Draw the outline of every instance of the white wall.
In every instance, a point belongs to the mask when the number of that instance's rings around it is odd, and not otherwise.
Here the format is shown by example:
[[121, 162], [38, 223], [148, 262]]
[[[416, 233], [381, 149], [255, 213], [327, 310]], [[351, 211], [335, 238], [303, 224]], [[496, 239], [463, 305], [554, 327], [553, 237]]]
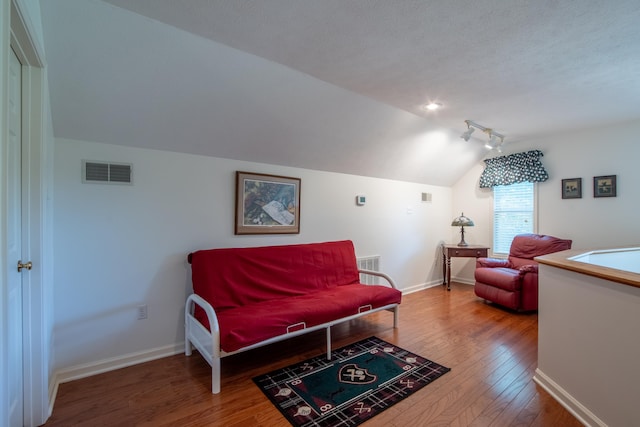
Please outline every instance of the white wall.
[[[453, 188], [453, 207], [454, 217], [463, 213], [474, 221], [474, 227], [465, 227], [465, 241], [471, 245], [485, 245], [491, 248], [492, 244], [492, 216], [493, 206], [492, 191], [479, 188], [479, 179], [484, 167], [478, 163], [459, 180]], [[475, 258], [453, 258], [451, 263], [452, 279], [460, 282], [472, 284], [475, 267]], [[460, 239], [460, 227], [451, 227], [451, 234], [450, 243], [457, 243]]]
[[[573, 248], [598, 248], [640, 244], [640, 221], [634, 220], [640, 208], [640, 169], [638, 162], [640, 155], [640, 145], [637, 140], [640, 133], [640, 120], [617, 125], [574, 132], [508, 145], [503, 155], [535, 149], [541, 150], [544, 154], [541, 160], [549, 174], [549, 180], [537, 185], [538, 203], [538, 233], [573, 239]], [[493, 202], [491, 189], [479, 189], [479, 179], [484, 167], [484, 162], [473, 168], [458, 181], [453, 188], [453, 212], [457, 213], [461, 211], [474, 220], [476, 226], [465, 230], [467, 243], [492, 245], [492, 218]], [[593, 198], [593, 176], [617, 175], [617, 198]], [[561, 179], [582, 177], [582, 199], [561, 199]], [[474, 261], [470, 260], [455, 259], [452, 268], [452, 275], [464, 281], [473, 282]], [[454, 234], [450, 241], [460, 237]]]
[[[183, 303], [190, 290], [190, 271], [186, 262], [187, 252], [204, 248], [252, 246], [352, 239], [358, 256], [381, 255], [381, 269], [391, 275], [405, 292], [441, 282], [442, 267], [438, 245], [449, 238], [452, 213], [451, 188], [300, 169], [96, 143], [56, 139], [54, 221], [56, 263], [55, 286], [54, 342], [56, 367], [70, 377], [82, 371], [81, 365], [88, 364], [87, 373], [97, 366], [106, 366], [137, 352], [159, 355], [179, 350], [183, 339]], [[301, 177], [301, 233], [297, 235], [263, 236], [237, 236], [233, 235], [235, 170]], [[81, 179], [82, 159], [133, 163], [133, 185], [82, 184]], [[148, 320], [136, 320], [136, 306], [148, 304]], [[356, 194], [366, 194], [367, 204], [361, 207], [355, 205]], [[421, 203], [421, 192], [433, 193], [433, 202]]]
[[[625, 245], [640, 244], [640, 222], [635, 220], [635, 214], [640, 208], [640, 169], [638, 163], [640, 156], [640, 145], [637, 138], [640, 133], [640, 120], [620, 125], [567, 134], [533, 143], [545, 153], [544, 162], [550, 175], [551, 179], [539, 187], [540, 208], [539, 219], [539, 227], [542, 232], [553, 235], [565, 236], [574, 240], [573, 248], [607, 247]], [[601, 175], [617, 175], [617, 198], [593, 198], [593, 177]], [[582, 177], [583, 189], [583, 199], [561, 199], [561, 179]]]

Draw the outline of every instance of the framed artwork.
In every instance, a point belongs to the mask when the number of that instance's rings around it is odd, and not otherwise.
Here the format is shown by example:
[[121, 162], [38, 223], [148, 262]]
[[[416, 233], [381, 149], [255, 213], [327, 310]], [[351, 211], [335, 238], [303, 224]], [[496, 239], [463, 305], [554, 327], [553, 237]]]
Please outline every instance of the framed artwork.
[[236, 176], [235, 232], [236, 235], [251, 234], [298, 234], [300, 230], [300, 193], [301, 179], [281, 176], [237, 171]]
[[562, 179], [562, 199], [577, 199], [582, 198], [582, 178], [571, 178], [569, 179]]
[[598, 176], [593, 178], [593, 189], [595, 198], [604, 197], [616, 197], [617, 190], [616, 175], [609, 175], [607, 176]]

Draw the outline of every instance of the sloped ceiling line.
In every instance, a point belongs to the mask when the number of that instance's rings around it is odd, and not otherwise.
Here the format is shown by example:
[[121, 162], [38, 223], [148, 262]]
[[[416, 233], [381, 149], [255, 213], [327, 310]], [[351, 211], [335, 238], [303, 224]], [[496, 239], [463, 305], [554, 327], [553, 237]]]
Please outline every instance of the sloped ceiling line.
[[[487, 154], [477, 136], [467, 143], [458, 137], [466, 128], [463, 121], [467, 118], [503, 130], [511, 144], [562, 131], [640, 118], [640, 25], [640, 8], [636, 1], [622, 0], [613, 3], [601, 0], [512, 2], [507, 9], [500, 0], [425, 2], [410, 0], [386, 2], [327, 0], [271, 0], [267, 2], [194, 0], [179, 3], [171, 0], [60, 0], [41, 4], [55, 134], [60, 137], [151, 148], [448, 186]], [[421, 105], [432, 100], [443, 103], [443, 110], [429, 114]]]

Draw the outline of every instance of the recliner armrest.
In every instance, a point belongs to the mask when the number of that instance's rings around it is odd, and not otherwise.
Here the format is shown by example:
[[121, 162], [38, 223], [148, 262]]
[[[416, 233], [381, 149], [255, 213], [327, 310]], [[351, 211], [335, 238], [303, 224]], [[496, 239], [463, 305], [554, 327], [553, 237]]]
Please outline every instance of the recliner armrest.
[[509, 260], [505, 259], [491, 258], [477, 258], [476, 263], [476, 268], [496, 268], [498, 267], [511, 268], [511, 264]]
[[521, 275], [523, 275], [527, 273], [538, 273], [538, 265], [524, 265], [522, 266], [521, 266], [517, 269], [519, 270]]

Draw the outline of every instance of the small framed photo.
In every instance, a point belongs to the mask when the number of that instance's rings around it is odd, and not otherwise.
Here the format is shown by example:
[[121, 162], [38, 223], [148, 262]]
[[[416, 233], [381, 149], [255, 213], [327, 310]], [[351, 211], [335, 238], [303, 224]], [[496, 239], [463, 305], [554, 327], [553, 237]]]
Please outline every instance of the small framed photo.
[[582, 178], [572, 178], [568, 179], [562, 179], [562, 199], [577, 199], [582, 198]]
[[593, 189], [595, 198], [604, 197], [616, 197], [617, 191], [616, 175], [609, 175], [607, 176], [598, 176], [593, 178]]
[[237, 171], [236, 176], [235, 229], [235, 235], [252, 234], [300, 234], [300, 191], [301, 179], [297, 178]]

